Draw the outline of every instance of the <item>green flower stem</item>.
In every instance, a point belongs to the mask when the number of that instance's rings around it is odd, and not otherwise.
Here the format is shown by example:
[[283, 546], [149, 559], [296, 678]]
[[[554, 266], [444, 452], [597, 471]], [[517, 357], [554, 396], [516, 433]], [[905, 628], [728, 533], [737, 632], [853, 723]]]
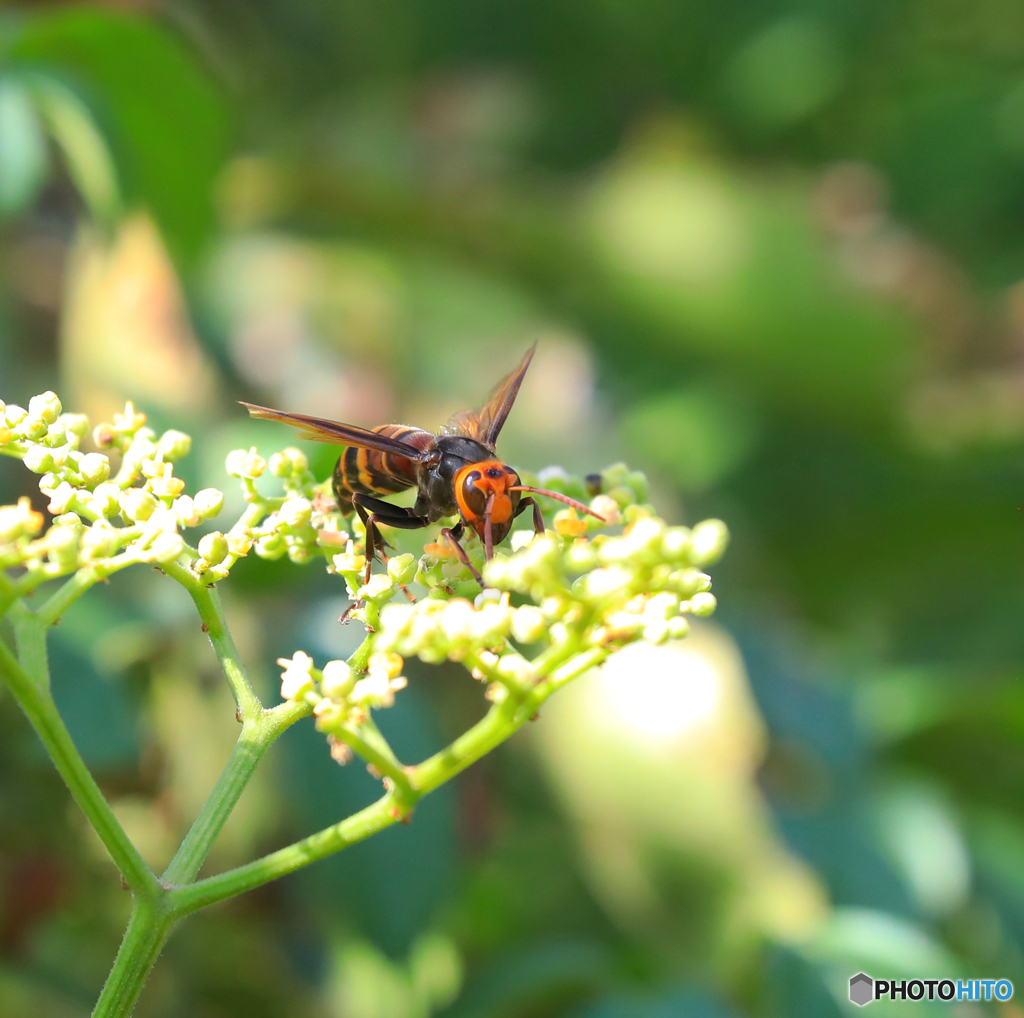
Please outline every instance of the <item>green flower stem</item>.
[[[305, 839], [255, 861], [201, 881], [172, 889], [168, 894], [176, 914], [185, 915], [265, 884], [337, 852], [407, 817], [411, 805], [408, 797], [397, 787], [369, 807]], [[447, 747], [417, 766], [405, 770], [413, 801], [439, 787], [506, 740], [527, 722], [548, 697], [572, 679], [605, 659], [610, 651], [605, 648], [595, 648], [579, 655], [566, 650], [548, 662], [557, 669], [529, 692], [517, 697], [511, 696], [491, 708], [481, 721]]]
[[152, 898], [161, 892], [157, 879], [127, 836], [85, 765], [67, 730], [47, 689], [38, 684], [0, 639], [0, 670], [13, 694], [40, 738], [75, 800], [97, 833], [137, 899]]
[[9, 615], [14, 633], [18, 662], [39, 689], [49, 690], [49, 677], [48, 658], [45, 637], [45, 629], [39, 626], [37, 618], [20, 600], [11, 608]]
[[47, 627], [52, 626], [73, 602], [108, 573], [104, 573], [98, 566], [87, 566], [80, 569], [68, 580], [38, 609], [37, 614], [41, 624]]
[[272, 740], [265, 737], [261, 727], [246, 724], [233, 749], [230, 757], [196, 819], [161, 878], [161, 882], [166, 885], [184, 884], [194, 880], [219, 834]]
[[0, 570], [0, 618], [3, 617], [19, 595], [15, 583], [6, 574], [3, 570]]
[[231, 687], [243, 721], [252, 723], [263, 714], [263, 707], [249, 680], [230, 632], [226, 624], [219, 595], [215, 588], [208, 585], [180, 560], [163, 565], [163, 570], [184, 586], [191, 595], [200, 615], [203, 625]]
[[414, 804], [416, 796], [411, 787], [407, 773], [389, 745], [370, 718], [356, 730], [343, 725], [331, 729], [332, 734], [342, 741], [383, 776], [391, 780], [403, 801], [410, 808]]
[[[94, 585], [129, 566], [137, 564], [143, 559], [129, 552], [113, 558], [103, 559], [81, 567], [37, 610], [36, 614], [41, 624], [45, 627], [55, 625], [68, 607]], [[23, 579], [28, 579], [31, 574], [27, 574]], [[44, 576], [43, 580], [53, 578]]]
[[311, 863], [327, 857], [390, 826], [406, 814], [397, 807], [393, 796], [389, 793], [370, 806], [330, 827], [258, 860], [213, 877], [171, 890], [167, 895], [176, 913], [183, 916], [215, 903], [237, 895], [289, 874]]
[[114, 963], [92, 1014], [93, 1018], [128, 1018], [159, 955], [178, 917], [175, 913], [167, 908], [167, 895], [155, 900], [136, 899], [128, 926]]

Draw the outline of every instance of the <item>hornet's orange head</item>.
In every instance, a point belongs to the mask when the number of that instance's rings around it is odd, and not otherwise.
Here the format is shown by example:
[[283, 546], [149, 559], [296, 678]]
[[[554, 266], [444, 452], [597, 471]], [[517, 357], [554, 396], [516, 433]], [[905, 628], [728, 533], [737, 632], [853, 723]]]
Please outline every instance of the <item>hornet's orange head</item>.
[[492, 544], [499, 544], [508, 535], [521, 498], [520, 491], [510, 489], [521, 484], [518, 474], [510, 467], [496, 460], [468, 464], [457, 472], [454, 479], [454, 488], [457, 505], [465, 522], [485, 541], [489, 518]]

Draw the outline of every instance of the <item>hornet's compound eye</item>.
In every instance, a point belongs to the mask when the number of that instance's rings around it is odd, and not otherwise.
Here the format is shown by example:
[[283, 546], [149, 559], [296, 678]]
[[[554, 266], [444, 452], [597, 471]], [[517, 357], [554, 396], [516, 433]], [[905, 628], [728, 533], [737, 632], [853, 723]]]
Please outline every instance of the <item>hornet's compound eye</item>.
[[468, 515], [475, 517], [483, 516], [486, 510], [488, 492], [485, 488], [477, 486], [483, 476], [481, 471], [476, 469], [465, 472], [461, 480], [459, 495], [463, 510], [468, 510]]

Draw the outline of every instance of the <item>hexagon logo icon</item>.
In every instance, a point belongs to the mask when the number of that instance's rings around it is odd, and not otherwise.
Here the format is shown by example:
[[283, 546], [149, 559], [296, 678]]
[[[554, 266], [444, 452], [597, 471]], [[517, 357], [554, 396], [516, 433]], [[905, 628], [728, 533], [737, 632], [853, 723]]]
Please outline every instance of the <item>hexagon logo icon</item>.
[[873, 979], [863, 971], [851, 977], [849, 984], [849, 999], [854, 1003], [860, 1006], [863, 1006], [871, 1002], [873, 998]]

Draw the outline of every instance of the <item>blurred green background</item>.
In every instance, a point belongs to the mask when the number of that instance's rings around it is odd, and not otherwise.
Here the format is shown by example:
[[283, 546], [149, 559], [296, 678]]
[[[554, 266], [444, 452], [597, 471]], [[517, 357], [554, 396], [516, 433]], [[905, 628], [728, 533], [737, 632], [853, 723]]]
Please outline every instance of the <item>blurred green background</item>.
[[[255, 442], [267, 453], [290, 438], [239, 413], [237, 398], [369, 425], [398, 420], [432, 428], [481, 398], [535, 338], [541, 345], [500, 450], [513, 465], [589, 472], [621, 458], [650, 472], [656, 503], [672, 523], [724, 517], [734, 542], [715, 576], [721, 611], [680, 647], [634, 649], [555, 699], [537, 724], [422, 805], [413, 824], [190, 920], [173, 936], [136, 1012], [142, 1018], [829, 1018], [854, 1012], [844, 999], [850, 974], [1024, 978], [1024, 369], [1024, 7], [1016, 0], [375, 0], [123, 0], [105, 5], [6, 4], [0, 17], [0, 396], [19, 404], [48, 387], [99, 421], [133, 397], [159, 427], [182, 427], [198, 439], [183, 472], [197, 486], [224, 485], [223, 454]], [[123, 574], [70, 611], [51, 643], [55, 686], [77, 743], [149, 860], [165, 862], [211, 786], [237, 731], [229, 695], [184, 593], [149, 573]], [[0, 1017], [86, 1016], [119, 942], [129, 902], [10, 698], [0, 692]], [[217, 846], [211, 866], [228, 867], [334, 821], [376, 794], [365, 772], [336, 766], [307, 722], [277, 745]], [[321, 659], [347, 651], [359, 634], [337, 625], [343, 591], [319, 568], [253, 560], [236, 569], [224, 593], [242, 650], [270, 696], [276, 657], [301, 647]], [[480, 689], [457, 667], [420, 668], [382, 724], [401, 756], [419, 759], [481, 713]], [[1015, 1005], [873, 1005], [884, 1013], [1022, 1016]], [[38, 494], [21, 464], [0, 460], [0, 501]], [[336, 453], [316, 453], [321, 477]]]

